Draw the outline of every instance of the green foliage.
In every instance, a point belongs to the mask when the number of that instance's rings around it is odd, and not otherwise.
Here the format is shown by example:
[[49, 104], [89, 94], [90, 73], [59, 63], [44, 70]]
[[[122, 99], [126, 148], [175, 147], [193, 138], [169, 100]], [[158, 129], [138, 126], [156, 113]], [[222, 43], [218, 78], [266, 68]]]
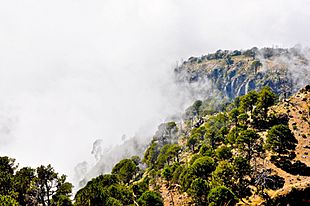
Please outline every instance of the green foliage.
[[250, 161], [247, 159], [241, 156], [237, 156], [236, 158], [235, 156], [233, 163], [234, 169], [235, 183], [238, 183], [233, 186], [233, 190], [236, 195], [240, 198], [248, 196], [252, 195], [249, 187], [250, 182], [248, 177], [250, 176], [251, 172], [251, 168]]
[[224, 185], [228, 187], [231, 188], [234, 182], [233, 176], [234, 178], [234, 170], [235, 168], [229, 162], [225, 161], [221, 161], [217, 166], [215, 170], [212, 174], [213, 182], [212, 180], [213, 185], [219, 185], [217, 186]]
[[11, 196], [5, 195], [0, 195], [0, 200], [1, 206], [19, 206], [18, 202], [13, 198]]
[[106, 205], [113, 206], [123, 206], [123, 204], [121, 203], [122, 202], [112, 197], [109, 197], [107, 201]]
[[246, 51], [242, 51], [242, 55], [247, 56], [245, 57], [250, 57], [254, 58], [258, 52], [258, 48], [257, 47], [253, 47], [253, 48], [245, 50]]
[[28, 167], [24, 167], [18, 170], [14, 159], [7, 157], [0, 157], [0, 201], [1, 205], [40, 205], [40, 204], [49, 206], [60, 205], [72, 205], [70, 198], [72, 191], [72, 184], [66, 182], [66, 176], [60, 176], [56, 173], [51, 165], [45, 166], [41, 166], [36, 169]]
[[179, 182], [182, 187], [183, 192], [184, 191], [187, 191], [190, 186], [192, 181], [195, 177], [191, 171], [190, 167], [184, 167], [179, 177]]
[[220, 113], [216, 115], [209, 118], [209, 119], [205, 124], [206, 129], [205, 136], [205, 140], [209, 142], [213, 148], [214, 147], [222, 143], [225, 139], [226, 134], [229, 132], [228, 127], [227, 129], [228, 123], [228, 117], [226, 113]]
[[172, 168], [168, 165], [166, 165], [163, 170], [162, 173], [163, 178], [169, 182], [172, 178], [173, 176], [173, 172]]
[[112, 174], [113, 174], [117, 175], [120, 180], [125, 183], [129, 183], [132, 178], [133, 178], [137, 171], [137, 166], [134, 161], [133, 161], [130, 159], [124, 159], [122, 160], [114, 166], [112, 170]]
[[167, 126], [167, 130], [170, 131], [174, 130], [177, 126], [175, 122], [168, 122], [166, 128]]
[[207, 181], [201, 178], [196, 178], [196, 179], [192, 181], [191, 185], [188, 192], [194, 199], [196, 204], [199, 205], [206, 205], [207, 201], [207, 194], [209, 193], [210, 187]]
[[228, 142], [231, 144], [235, 144], [238, 136], [239, 136], [240, 131], [242, 131], [241, 128], [235, 127], [233, 127], [229, 132], [226, 137]]
[[158, 126], [158, 129], [155, 134], [153, 138], [153, 143], [156, 141], [159, 147], [161, 147], [166, 144], [170, 144], [176, 141], [177, 136], [178, 128], [175, 122], [165, 122], [167, 123], [163, 123]]
[[71, 183], [67, 182], [64, 181], [66, 181], [66, 177], [64, 175], [59, 178], [56, 193], [52, 197], [51, 205], [54, 206], [71, 206], [72, 204], [70, 198], [72, 191], [73, 186]]
[[142, 196], [137, 200], [139, 201], [137, 201], [140, 206], [161, 206], [165, 205], [163, 203], [163, 201], [161, 197], [160, 194], [159, 194], [155, 192], [149, 191], [147, 191], [142, 194]]
[[200, 100], [196, 100], [193, 105], [192, 108], [193, 106], [193, 112], [194, 116], [198, 116], [200, 111], [199, 108], [201, 107], [202, 103], [202, 101]]
[[132, 156], [131, 159], [137, 166], [141, 163], [141, 158], [139, 156], [135, 155], [136, 156]]
[[191, 148], [192, 151], [195, 151], [195, 148], [199, 141], [199, 136], [200, 138], [199, 134], [195, 133], [196, 134], [192, 134], [189, 138], [187, 142], [187, 146], [190, 148]]
[[215, 128], [219, 129], [223, 127], [229, 125], [227, 124], [229, 119], [228, 120], [228, 115], [226, 113], [222, 113], [222, 112], [214, 116], [210, 117], [207, 123], [206, 124], [210, 129], [210, 126], [214, 126]]
[[0, 158], [0, 171], [3, 173], [10, 174], [14, 174], [14, 172], [17, 168], [17, 166], [15, 164], [15, 159], [7, 157], [8, 156], [5, 156]]
[[67, 196], [63, 195], [59, 195], [57, 196], [53, 196], [53, 198], [51, 202], [51, 206], [71, 206], [73, 205], [70, 198]]
[[238, 156], [234, 158], [233, 164], [235, 168], [235, 173], [237, 177], [237, 178], [241, 178], [245, 177], [250, 174], [251, 170], [251, 166], [249, 160], [241, 156]]
[[257, 105], [256, 109], [262, 114], [264, 120], [268, 119], [267, 118], [268, 107], [273, 106], [277, 99], [277, 96], [271, 91], [270, 87], [264, 87], [258, 94]]
[[193, 105], [186, 109], [185, 114], [188, 119], [191, 119], [196, 116], [200, 116], [199, 115], [201, 111], [200, 108], [202, 105], [202, 101], [200, 100], [196, 100], [193, 104]]
[[[203, 124], [194, 126], [189, 133], [186, 127], [182, 134], [187, 140], [187, 146], [192, 150], [191, 159], [188, 163], [187, 153], [182, 154], [182, 160], [180, 160], [180, 153], [182, 149], [179, 144], [174, 144], [178, 139], [178, 128], [176, 122], [168, 122], [160, 125], [151, 143], [145, 152], [142, 162], [147, 164], [146, 174], [142, 177], [139, 167], [141, 163], [139, 156], [134, 156], [129, 159], [123, 159], [113, 167], [111, 174], [103, 175], [94, 178], [76, 193], [74, 206], [113, 206], [138, 204], [142, 206], [163, 206], [163, 200], [159, 193], [149, 191], [149, 187], [157, 191], [161, 183], [158, 179], [160, 176], [167, 181], [169, 185], [173, 183], [181, 185], [181, 189], [191, 195], [196, 205], [234, 205], [237, 201], [237, 197], [242, 198], [251, 195], [250, 185], [254, 185], [258, 188], [256, 180], [257, 173], [256, 167], [250, 164], [256, 164], [256, 157], [264, 153], [262, 146], [262, 140], [256, 131], [264, 127], [257, 127], [264, 123], [283, 122], [276, 115], [267, 117], [269, 107], [276, 103], [276, 97], [267, 86], [259, 92], [251, 91], [247, 94], [239, 98], [229, 105], [224, 100], [218, 105], [215, 105], [220, 101], [198, 100], [187, 110], [187, 118], [194, 119], [201, 118]], [[66, 181], [66, 176], [61, 176], [50, 166], [41, 166], [36, 169], [26, 167], [18, 170], [14, 159], [7, 157], [0, 157], [0, 205], [32, 205], [55, 206], [72, 206], [71, 198], [72, 190], [72, 184]], [[286, 154], [295, 149], [297, 141], [287, 126], [283, 125], [275, 125], [268, 131], [266, 143], [267, 148], [280, 154]], [[271, 160], [275, 165], [292, 174], [308, 174], [310, 168], [299, 160], [294, 163], [289, 160], [279, 156]], [[285, 183], [283, 178], [274, 175], [265, 177], [272, 178], [272, 181], [265, 180], [265, 188], [276, 189]], [[238, 155], [234, 158], [232, 151]], [[283, 120], [288, 121], [287, 115]], [[204, 114], [213, 114], [205, 117]], [[273, 184], [276, 180], [279, 184]]]
[[191, 165], [199, 158], [203, 157], [203, 155], [202, 155], [198, 153], [199, 154], [196, 154], [192, 155], [190, 161], [189, 160], [189, 165]]
[[182, 147], [177, 144], [172, 144], [168, 151], [169, 159], [170, 160], [174, 160], [171, 162], [179, 162], [179, 153], [181, 149], [181, 148]]
[[203, 157], [196, 159], [194, 163], [190, 167], [190, 173], [197, 177], [202, 177], [200, 178], [207, 179], [211, 174], [213, 170], [214, 172], [215, 167], [215, 163], [213, 159], [210, 157], [204, 156], [206, 157]]
[[253, 91], [248, 92], [247, 94], [241, 97], [240, 98], [240, 109], [245, 112], [252, 112], [253, 108], [254, 107], [256, 103], [258, 98], [258, 94], [257, 92], [253, 90]]
[[240, 113], [239, 109], [237, 108], [232, 109], [229, 113], [229, 117], [230, 121], [236, 125], [237, 127], [238, 125], [238, 117]]
[[62, 175], [64, 176], [59, 177], [57, 172], [56, 174], [53, 167], [50, 165], [44, 166], [42, 165], [36, 169], [37, 175], [37, 179], [36, 183], [38, 188], [38, 192], [39, 200], [38, 202], [44, 205], [46, 204], [49, 206], [53, 202], [52, 200], [53, 194], [55, 198], [54, 203], [55, 201], [56, 203], [59, 198], [63, 199], [67, 199], [68, 204], [70, 204], [69, 198], [67, 198], [71, 195], [72, 189], [72, 184], [66, 182], [66, 176]]
[[252, 154], [256, 152], [260, 152], [259, 149], [260, 145], [257, 140], [260, 138], [259, 135], [253, 130], [249, 129], [247, 130], [241, 131], [238, 137], [236, 142], [237, 142], [239, 150], [242, 152], [245, 152], [246, 154], [247, 159], [251, 159], [252, 158]]
[[[112, 201], [114, 204], [118, 205], [118, 201], [123, 205], [128, 205], [133, 204], [134, 199], [132, 190], [124, 185], [121, 184], [116, 175], [112, 174], [107, 174], [105, 175], [101, 175], [95, 178], [88, 182], [86, 186], [78, 191], [75, 196], [75, 205], [78, 206], [109, 206]], [[109, 198], [113, 198], [119, 200], [114, 202], [114, 200]]]
[[208, 195], [208, 199], [209, 203], [210, 206], [230, 206], [234, 205], [237, 201], [237, 199], [234, 193], [226, 187], [224, 186], [219, 186], [212, 189], [211, 190]]
[[165, 165], [166, 164], [171, 164], [174, 162], [178, 162], [179, 160], [179, 152], [181, 148], [178, 144], [165, 144], [161, 149], [156, 162], [155, 166], [159, 169], [163, 168]]
[[10, 158], [6, 156], [2, 157], [0, 157], [0, 194], [3, 195], [7, 195], [11, 196], [15, 198], [16, 196], [16, 194], [14, 190], [14, 173], [17, 167], [15, 164], [15, 159]]
[[266, 147], [272, 151], [277, 153], [280, 154], [287, 154], [290, 150], [294, 150], [297, 144], [297, 140], [296, 139], [289, 128], [288, 127], [288, 126], [280, 124], [281, 125], [276, 125], [274, 126], [268, 131], [267, 136], [266, 143]]
[[227, 145], [222, 145], [224, 146], [219, 147], [215, 150], [215, 154], [218, 159], [221, 160], [227, 160], [231, 158], [232, 157], [232, 153], [231, 148], [226, 146]]
[[154, 140], [152, 143], [147, 149], [144, 154], [144, 157], [143, 162], [147, 164], [149, 168], [154, 166], [156, 161], [159, 154], [159, 146]]
[[158, 157], [156, 161], [156, 168], [160, 169], [164, 167], [164, 166], [169, 160], [169, 156], [168, 152], [170, 147], [171, 147], [171, 144], [167, 144], [163, 146], [160, 150]]
[[110, 197], [112, 197], [118, 200], [124, 205], [129, 205], [133, 203], [133, 195], [131, 190], [127, 187], [123, 185], [119, 184], [111, 184], [113, 185], [109, 186], [107, 190]]
[[246, 127], [247, 127], [249, 116], [247, 113], [242, 113], [238, 115], [238, 121], [241, 125], [239, 126]]
[[201, 126], [197, 128], [193, 128], [191, 131], [191, 135], [196, 135], [198, 139], [202, 139], [200, 140], [204, 139], [204, 134], [206, 133], [206, 129], [204, 125]]
[[210, 97], [206, 99], [202, 102], [201, 108], [200, 106], [199, 110], [200, 109], [199, 115], [200, 113], [200, 116], [212, 115], [218, 112], [221, 112], [225, 110], [227, 104], [227, 100], [225, 98], [221, 99], [221, 100]]
[[35, 199], [36, 189], [36, 188], [32, 186], [36, 179], [35, 169], [29, 167], [25, 167], [16, 172], [14, 180], [15, 180], [15, 189], [18, 194], [18, 199], [17, 197], [18, 202], [22, 205], [30, 204], [31, 203], [27, 200], [30, 199]]
[[199, 154], [202, 156], [208, 156], [212, 157], [214, 153], [214, 151], [212, 147], [205, 144], [202, 144], [202, 146], [200, 148]]
[[172, 181], [173, 183], [177, 183], [179, 184], [180, 175], [181, 175], [184, 169], [184, 167], [180, 165], [176, 166], [178, 167], [175, 167], [173, 174]]
[[132, 185], [132, 188], [133, 192], [137, 198], [138, 200], [139, 198], [143, 193], [149, 189], [149, 179], [147, 178], [145, 178], [140, 181], [136, 182]]

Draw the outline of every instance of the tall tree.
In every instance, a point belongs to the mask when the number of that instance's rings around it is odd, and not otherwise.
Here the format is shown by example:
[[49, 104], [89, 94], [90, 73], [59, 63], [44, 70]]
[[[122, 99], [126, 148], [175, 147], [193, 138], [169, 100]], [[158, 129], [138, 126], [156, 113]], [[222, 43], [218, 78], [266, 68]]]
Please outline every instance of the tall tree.
[[67, 198], [71, 195], [72, 185], [72, 184], [66, 182], [66, 177], [67, 176], [63, 175], [59, 177], [58, 173], [55, 172], [53, 167], [50, 164], [46, 166], [41, 166], [36, 169], [37, 176], [37, 180], [36, 182], [38, 190], [38, 202], [44, 206], [51, 206], [52, 201], [52, 197], [55, 195], [59, 197], [64, 198], [69, 201], [69, 198]]
[[121, 181], [125, 183], [129, 183], [132, 178], [133, 178], [136, 173], [138, 168], [137, 167], [135, 163], [130, 159], [124, 159], [122, 160], [114, 166], [112, 170], [112, 174], [114, 174], [118, 176]]
[[268, 108], [273, 105], [276, 101], [277, 100], [277, 96], [272, 92], [270, 87], [264, 87], [258, 94], [257, 105], [257, 109], [262, 115], [264, 120], [268, 119], [267, 118], [267, 116]]
[[278, 153], [279, 155], [283, 154], [287, 154], [289, 150], [294, 150], [298, 142], [292, 133], [288, 126], [280, 124], [281, 125], [276, 125], [271, 128], [268, 132], [267, 134], [266, 145], [267, 149], [269, 149], [274, 152]]
[[240, 112], [238, 108], [233, 108], [229, 113], [229, 118], [233, 124], [234, 123], [238, 128], [238, 117], [240, 113]]
[[203, 157], [196, 159], [192, 165], [191, 165], [190, 169], [192, 174], [198, 177], [200, 177], [204, 179], [207, 179], [211, 174], [213, 170], [214, 172], [215, 166], [214, 160], [210, 157], [206, 156], [204, 157]]
[[241, 156], [236, 156], [233, 162], [233, 165], [235, 169], [234, 173], [235, 179], [234, 191], [236, 195], [240, 198], [242, 198], [250, 195], [251, 193], [251, 191], [249, 187], [250, 183], [249, 177], [251, 173], [251, 166], [249, 160]]
[[234, 169], [233, 165], [226, 161], [220, 161], [215, 170], [212, 174], [213, 181], [213, 185], [224, 185], [227, 187], [232, 188], [234, 181], [233, 176], [234, 178]]
[[33, 205], [38, 204], [37, 200], [36, 199], [37, 193], [38, 191], [35, 185], [36, 178], [35, 169], [28, 167], [24, 167], [22, 168], [16, 172], [15, 177], [15, 188], [18, 193], [18, 202], [22, 205]]
[[17, 167], [17, 165], [15, 165], [15, 159], [10, 158], [6, 156], [2, 157], [0, 157], [0, 194], [3, 195], [10, 195], [15, 197], [16, 196], [16, 192], [14, 190], [14, 173]]
[[258, 95], [256, 91], [253, 90], [249, 92], [245, 95], [240, 98], [240, 107], [243, 111], [247, 112], [248, 110], [251, 114], [252, 112], [252, 111], [257, 101]]
[[148, 165], [148, 167], [154, 167], [155, 164], [158, 157], [160, 148], [158, 144], [154, 139], [151, 144], [146, 150], [144, 154], [144, 157], [142, 161]]
[[207, 181], [201, 178], [196, 178], [191, 184], [189, 191], [189, 193], [193, 198], [198, 206], [206, 205], [207, 203], [207, 196], [210, 190], [210, 187]]
[[258, 139], [260, 137], [254, 130], [248, 129], [247, 130], [241, 131], [237, 139], [237, 142], [239, 150], [246, 153], [246, 157], [247, 159], [251, 159], [253, 153], [256, 152], [256, 148], [258, 147], [255, 147]]

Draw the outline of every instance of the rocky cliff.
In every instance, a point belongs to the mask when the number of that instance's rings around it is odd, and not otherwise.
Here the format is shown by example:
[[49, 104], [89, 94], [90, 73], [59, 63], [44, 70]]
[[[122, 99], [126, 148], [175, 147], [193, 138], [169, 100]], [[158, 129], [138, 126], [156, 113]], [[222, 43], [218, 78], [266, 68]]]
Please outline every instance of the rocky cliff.
[[282, 97], [287, 97], [298, 91], [304, 85], [309, 84], [310, 80], [310, 67], [309, 62], [310, 58], [310, 54], [309, 50], [296, 47], [290, 49], [272, 48], [265, 48], [259, 49], [255, 47], [248, 50], [239, 50], [232, 51], [224, 50], [219, 50], [213, 53], [199, 57], [191, 57], [175, 68], [176, 80], [181, 84], [185, 82], [189, 83], [193, 83], [201, 81], [209, 81], [211, 87], [210, 93], [219, 93], [222, 97], [226, 97], [230, 99], [246, 94], [249, 90], [258, 90], [265, 86], [271, 87], [273, 91]]

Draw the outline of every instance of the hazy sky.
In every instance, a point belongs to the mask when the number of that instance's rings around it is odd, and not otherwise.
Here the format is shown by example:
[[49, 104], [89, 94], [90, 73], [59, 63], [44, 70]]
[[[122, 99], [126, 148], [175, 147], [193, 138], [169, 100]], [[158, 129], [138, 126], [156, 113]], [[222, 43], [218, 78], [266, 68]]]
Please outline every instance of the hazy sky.
[[199, 56], [218, 49], [240, 49], [255, 46], [271, 46], [290, 47], [296, 44], [310, 46], [310, 0], [211, 0], [159, 0], [155, 1], [139, 0], [57, 0], [50, 1], [41, 0], [0, 0], [0, 155], [8, 155], [15, 158], [23, 166], [37, 166], [51, 162], [57, 171], [71, 175], [73, 167], [80, 161], [92, 159], [91, 150], [93, 141], [101, 137], [107, 145], [119, 142], [122, 135], [132, 136], [141, 128], [150, 128], [149, 133], [153, 132], [159, 122], [164, 120], [167, 115], [177, 111], [182, 104], [183, 98], [175, 94], [170, 74], [176, 62], [194, 55]]

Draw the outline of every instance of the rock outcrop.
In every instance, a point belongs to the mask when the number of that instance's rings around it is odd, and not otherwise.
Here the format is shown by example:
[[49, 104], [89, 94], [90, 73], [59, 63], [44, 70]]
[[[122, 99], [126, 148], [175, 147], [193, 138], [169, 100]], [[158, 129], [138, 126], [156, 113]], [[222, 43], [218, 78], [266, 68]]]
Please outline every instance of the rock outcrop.
[[218, 50], [215, 54], [210, 54], [200, 57], [191, 57], [175, 69], [176, 78], [179, 83], [186, 82], [192, 83], [207, 79], [211, 82], [211, 93], [220, 92], [221, 95], [230, 99], [246, 94], [249, 90], [259, 90], [265, 86], [271, 87], [273, 91], [281, 97], [287, 97], [298, 91], [304, 85], [310, 83], [310, 67], [309, 63], [310, 57], [310, 52], [296, 48], [289, 49], [269, 48], [258, 49], [255, 47], [251, 49], [243, 51], [226, 51]]

